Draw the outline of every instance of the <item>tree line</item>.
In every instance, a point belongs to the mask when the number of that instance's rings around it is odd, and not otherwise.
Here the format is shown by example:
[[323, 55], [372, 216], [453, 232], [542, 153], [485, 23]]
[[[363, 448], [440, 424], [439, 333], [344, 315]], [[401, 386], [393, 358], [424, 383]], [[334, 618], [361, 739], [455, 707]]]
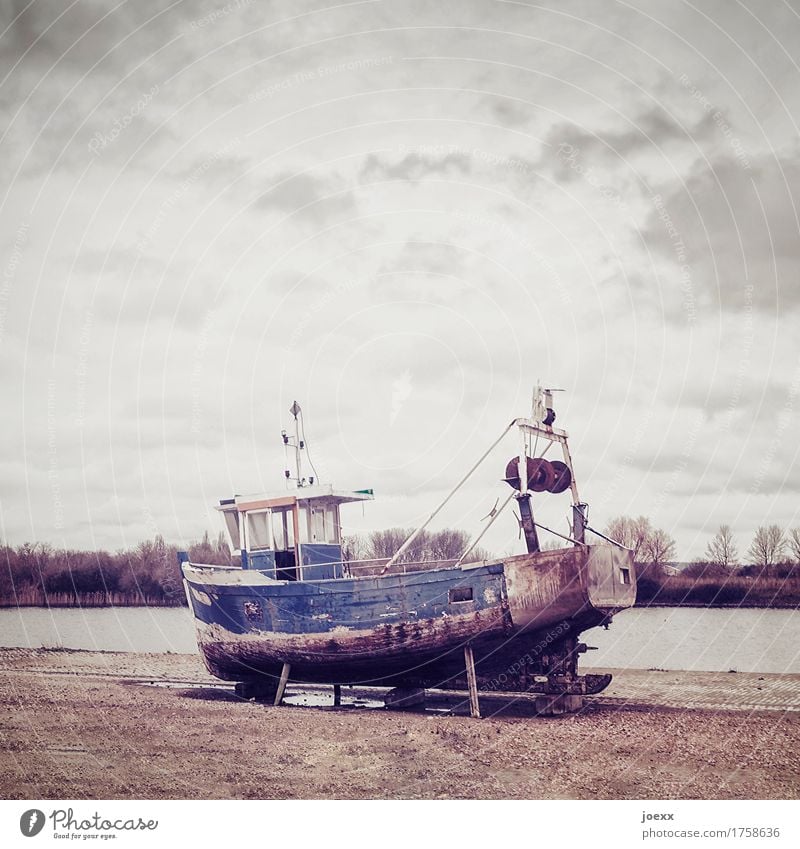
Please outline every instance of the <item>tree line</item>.
[[[27, 543], [16, 547], [0, 546], [0, 606], [186, 606], [181, 573], [177, 561], [178, 546], [166, 542], [162, 536], [157, 535], [152, 539], [116, 553], [58, 549], [43, 543]], [[352, 562], [352, 574], [356, 575], [379, 571], [411, 533], [413, 529], [391, 528], [363, 536], [355, 535], [345, 538], [343, 545], [343, 559]], [[469, 543], [469, 536], [462, 530], [445, 529], [440, 531], [420, 533], [398, 560], [399, 564], [452, 562], [460, 556]], [[239, 559], [232, 555], [223, 532], [213, 540], [207, 532], [201, 540], [193, 542], [188, 548], [189, 557], [193, 562], [224, 565], [239, 565]], [[470, 561], [486, 559], [490, 555], [477, 546], [466, 559]]]
[[[379, 571], [387, 560], [393, 557], [415, 529], [395, 527], [369, 533], [365, 535], [350, 535], [343, 540], [342, 555], [344, 560], [350, 563], [350, 572], [355, 575], [362, 574], [368, 570]], [[443, 565], [452, 564], [466, 551], [471, 537], [463, 530], [449, 528], [436, 531], [424, 530], [417, 534], [397, 560], [399, 565], [439, 563]], [[489, 559], [491, 555], [483, 547], [477, 546], [468, 552], [465, 562], [474, 562]]]
[[654, 528], [646, 517], [618, 517], [608, 524], [604, 532], [609, 537], [632, 549], [637, 567], [637, 603], [675, 605], [680, 604], [770, 606], [795, 607], [800, 605], [800, 528], [784, 529], [775, 524], [757, 527], [743, 558], [740, 559], [738, 546], [731, 526], [723, 523], [708, 543], [703, 557], [677, 572], [670, 572], [667, 567], [674, 560], [676, 544], [673, 538], [663, 530]]
[[[131, 548], [113, 553], [102, 551], [95, 552], [54, 548], [48, 544], [28, 543], [15, 547], [7, 545], [0, 547], [0, 606], [177, 606], [186, 604], [180, 569], [177, 562], [177, 546], [166, 543], [162, 536], [157, 535], [151, 540], [146, 540]], [[212, 541], [206, 533], [202, 540], [192, 543], [189, 548], [190, 557], [197, 562], [209, 562], [231, 565], [231, 555], [223, 534]]]
[[[774, 524], [757, 528], [742, 560], [731, 526], [722, 524], [708, 543], [704, 557], [677, 572], [669, 568], [675, 557], [676, 542], [665, 530], [654, 527], [648, 518], [619, 516], [607, 524], [603, 535], [633, 550], [637, 570], [637, 604], [733, 605], [794, 607], [800, 605], [800, 528], [785, 530]], [[178, 606], [186, 604], [176, 547], [159, 536], [117, 553], [56, 549], [47, 544], [27, 543], [16, 547], [0, 545], [0, 606], [136, 606]], [[410, 535], [412, 530], [398, 527], [347, 537], [343, 542], [343, 558], [350, 563], [351, 575], [369, 574], [380, 569]], [[444, 565], [459, 559], [469, 543], [469, 534], [454, 528], [421, 532], [398, 560], [398, 564], [435, 563]], [[223, 533], [212, 539], [206, 534], [187, 548], [194, 562], [236, 565]], [[477, 546], [464, 560], [471, 562], [492, 559], [486, 550]], [[559, 548], [565, 542], [547, 542], [543, 548]]]

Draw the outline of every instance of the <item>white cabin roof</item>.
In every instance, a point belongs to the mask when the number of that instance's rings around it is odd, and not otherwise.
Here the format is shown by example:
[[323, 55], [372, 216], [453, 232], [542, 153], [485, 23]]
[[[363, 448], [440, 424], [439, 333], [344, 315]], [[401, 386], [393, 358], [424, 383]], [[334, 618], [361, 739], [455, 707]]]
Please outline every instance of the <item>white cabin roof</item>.
[[374, 495], [371, 489], [356, 491], [345, 491], [335, 490], [331, 484], [299, 487], [291, 490], [285, 490], [279, 493], [260, 493], [237, 495], [216, 506], [215, 509], [222, 511], [231, 511], [236, 510], [240, 512], [253, 509], [261, 509], [273, 507], [290, 506], [296, 503], [320, 500], [331, 501], [338, 503], [345, 503], [372, 500]]

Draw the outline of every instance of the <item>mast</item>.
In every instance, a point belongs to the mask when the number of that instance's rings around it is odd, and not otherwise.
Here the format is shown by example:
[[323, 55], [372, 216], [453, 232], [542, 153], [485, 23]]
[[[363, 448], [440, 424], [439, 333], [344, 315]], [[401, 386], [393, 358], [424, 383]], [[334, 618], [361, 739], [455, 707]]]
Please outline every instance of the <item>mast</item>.
[[292, 476], [290, 468], [286, 468], [284, 473], [287, 481], [294, 480], [297, 487], [303, 487], [308, 483], [313, 485], [315, 479], [311, 476], [307, 482], [302, 473], [302, 452], [305, 447], [305, 443], [301, 436], [301, 422], [302, 410], [295, 400], [288, 411], [293, 415], [295, 432], [293, 436], [288, 434], [285, 429], [280, 431], [287, 455], [287, 466], [289, 449], [293, 449], [295, 470], [296, 475]]
[[[540, 551], [537, 528], [541, 528], [580, 546], [585, 545], [585, 531], [587, 527], [587, 505], [580, 501], [569, 449], [567, 432], [553, 427], [556, 416], [553, 406], [553, 393], [561, 389], [544, 389], [538, 384], [533, 393], [531, 418], [513, 419], [488, 449], [417, 529], [413, 531], [383, 568], [381, 575], [394, 565], [417, 537], [429, 524], [515, 425], [520, 433], [520, 452], [507, 463], [504, 479], [514, 490], [499, 509], [493, 508], [489, 515], [490, 525], [512, 498], [518, 501], [520, 512], [520, 526], [524, 533], [528, 552], [533, 553]], [[535, 522], [531, 500], [532, 493], [550, 492], [554, 495], [568, 490], [572, 493], [572, 536], [565, 536]], [[555, 442], [561, 445], [563, 460], [545, 460], [544, 455]], [[486, 528], [474, 539], [456, 563], [461, 563], [485, 532]]]

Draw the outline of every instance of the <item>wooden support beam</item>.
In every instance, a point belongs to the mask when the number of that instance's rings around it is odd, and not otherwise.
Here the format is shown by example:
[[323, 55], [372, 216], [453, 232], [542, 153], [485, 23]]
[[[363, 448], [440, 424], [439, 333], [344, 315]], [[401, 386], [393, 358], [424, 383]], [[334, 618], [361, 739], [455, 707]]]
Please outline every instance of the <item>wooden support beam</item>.
[[285, 662], [283, 665], [277, 691], [275, 696], [274, 703], [275, 707], [281, 705], [288, 680], [290, 672], [291, 666], [289, 663]]
[[473, 654], [471, 645], [467, 644], [464, 647], [464, 653], [469, 693], [470, 711], [471, 718], [480, 718], [480, 712], [477, 683]]
[[341, 684], [334, 684], [334, 706], [341, 706]]

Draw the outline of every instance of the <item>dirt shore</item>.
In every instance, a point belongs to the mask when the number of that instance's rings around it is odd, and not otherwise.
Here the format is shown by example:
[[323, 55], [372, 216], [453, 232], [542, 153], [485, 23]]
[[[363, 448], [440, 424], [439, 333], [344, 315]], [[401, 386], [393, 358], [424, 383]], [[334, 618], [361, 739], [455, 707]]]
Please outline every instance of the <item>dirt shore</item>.
[[[800, 797], [800, 676], [619, 671], [608, 693], [590, 700], [582, 713], [558, 718], [535, 718], [519, 700], [513, 705], [496, 696], [482, 697], [484, 720], [430, 713], [272, 707], [237, 699], [229, 689], [218, 688], [194, 655], [155, 655], [0, 649], [0, 798], [568, 798], [737, 798], [784, 799]], [[146, 686], [150, 681], [173, 686]]]

